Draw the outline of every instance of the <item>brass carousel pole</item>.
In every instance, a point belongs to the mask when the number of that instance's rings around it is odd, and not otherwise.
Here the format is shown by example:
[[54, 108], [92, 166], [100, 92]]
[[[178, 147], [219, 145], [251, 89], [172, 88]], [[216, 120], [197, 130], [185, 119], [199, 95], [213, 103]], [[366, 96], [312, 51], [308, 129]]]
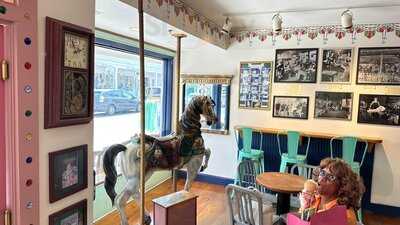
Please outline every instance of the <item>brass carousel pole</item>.
[[[173, 36], [177, 38], [177, 44], [176, 59], [175, 64], [176, 62], [176, 85], [175, 85], [177, 89], [176, 98], [176, 103], [177, 107], [176, 108], [175, 123], [176, 133], [178, 134], [180, 133], [179, 128], [179, 117], [180, 113], [179, 108], [180, 104], [180, 73], [181, 53], [181, 39], [188, 36], [182, 33], [172, 33], [172, 37]], [[176, 171], [172, 169], [173, 187], [174, 192], [178, 191], [177, 190], [176, 175]]]
[[141, 127], [140, 146], [140, 187], [140, 225], [144, 225], [145, 209], [145, 173], [144, 168], [145, 136], [145, 85], [145, 73], [144, 50], [144, 44], [143, 11], [143, 0], [138, 0], [139, 25], [139, 46], [140, 68], [140, 104], [141, 102], [140, 115], [141, 120], [140, 123]]

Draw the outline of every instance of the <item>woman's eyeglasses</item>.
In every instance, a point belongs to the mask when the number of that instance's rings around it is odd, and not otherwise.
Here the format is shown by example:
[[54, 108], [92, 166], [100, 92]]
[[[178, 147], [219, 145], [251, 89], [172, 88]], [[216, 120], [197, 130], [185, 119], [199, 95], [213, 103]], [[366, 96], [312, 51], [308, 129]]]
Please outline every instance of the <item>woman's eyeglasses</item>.
[[324, 178], [326, 178], [328, 181], [333, 182], [336, 180], [336, 177], [328, 172], [322, 169], [319, 172], [319, 177]]

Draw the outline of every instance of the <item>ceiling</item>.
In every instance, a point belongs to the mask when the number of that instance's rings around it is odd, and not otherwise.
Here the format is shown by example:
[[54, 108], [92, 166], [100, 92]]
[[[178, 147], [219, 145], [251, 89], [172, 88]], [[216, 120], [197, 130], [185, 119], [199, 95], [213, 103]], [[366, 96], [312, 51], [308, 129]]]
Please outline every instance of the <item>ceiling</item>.
[[[138, 10], [118, 0], [96, 0], [96, 9], [95, 26], [104, 30], [109, 31], [133, 38], [138, 39], [139, 35], [138, 16]], [[144, 38], [146, 42], [175, 50], [177, 41], [176, 38], [170, 35], [169, 30], [172, 30], [176, 32], [183, 32], [151, 16], [145, 14], [144, 19], [145, 27], [144, 25], [145, 31]], [[187, 49], [187, 50], [197, 48], [201, 45], [207, 44], [200, 39], [190, 35], [182, 41], [182, 48]]]
[[[267, 28], [271, 27], [271, 19], [274, 13], [272, 12], [280, 12], [283, 19], [283, 26], [311, 26], [316, 25], [339, 24], [340, 13], [347, 8], [350, 8], [354, 15], [354, 22], [357, 24], [372, 23], [400, 23], [400, 0], [286, 0], [181, 0], [201, 14], [222, 26], [227, 15], [229, 15], [233, 24], [233, 30], [246, 30]], [[136, 9], [118, 0], [96, 0], [96, 27], [126, 36], [138, 39], [138, 14]], [[166, 23], [151, 16], [145, 15], [145, 41], [151, 43], [175, 50], [176, 46], [176, 39], [170, 35], [169, 30], [180, 31], [176, 28], [171, 26]], [[187, 50], [196, 49], [207, 44], [205, 41], [190, 35], [182, 41], [182, 49]], [[304, 12], [291, 12], [285, 13], [282, 11], [300, 11]], [[397, 5], [389, 7], [379, 7], [377, 6]], [[328, 8], [337, 8], [335, 9], [325, 10]], [[376, 8], [367, 8], [372, 6]]]
[[[340, 24], [340, 15], [345, 9], [350, 8], [354, 15], [354, 22], [359, 24], [368, 23], [389, 23], [400, 22], [400, 18], [399, 14], [400, 8], [400, 0], [245, 0], [181, 0], [205, 16], [215, 22], [222, 25], [226, 15], [230, 15], [233, 26], [232, 30], [243, 30], [267, 28], [271, 27], [271, 19], [274, 12], [295, 11], [307, 11], [305, 12], [296, 12], [280, 13], [283, 18], [283, 26], [306, 26], [334, 24]], [[390, 6], [388, 7], [378, 7], [380, 6]], [[391, 5], [397, 5], [395, 8]], [[363, 8], [365, 7], [374, 7], [372, 8]]]

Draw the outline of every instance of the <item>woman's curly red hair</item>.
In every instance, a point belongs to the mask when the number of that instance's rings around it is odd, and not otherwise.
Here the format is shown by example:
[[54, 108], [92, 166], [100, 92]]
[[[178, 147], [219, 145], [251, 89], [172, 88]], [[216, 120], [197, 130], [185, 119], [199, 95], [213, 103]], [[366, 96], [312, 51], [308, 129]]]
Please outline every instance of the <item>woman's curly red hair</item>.
[[331, 159], [333, 158], [326, 158], [320, 162], [320, 168], [322, 169], [327, 168], [336, 178], [335, 182], [338, 184], [337, 201], [339, 205], [345, 205], [349, 208], [354, 208], [352, 209], [357, 210], [360, 208], [361, 198], [365, 190], [365, 188], [360, 176], [354, 172], [348, 164], [344, 160], [337, 158]]

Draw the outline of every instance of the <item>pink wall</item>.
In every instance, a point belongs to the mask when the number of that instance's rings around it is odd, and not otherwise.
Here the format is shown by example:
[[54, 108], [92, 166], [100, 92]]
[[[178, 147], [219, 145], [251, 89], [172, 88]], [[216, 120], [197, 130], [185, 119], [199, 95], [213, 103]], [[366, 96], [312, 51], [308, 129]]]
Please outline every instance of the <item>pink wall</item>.
[[[5, 163], [0, 163], [0, 212], [1, 210], [2, 212], [5, 207], [5, 202], [6, 198], [5, 192], [6, 194], [5, 185]], [[5, 162], [5, 134], [4, 127], [5, 129], [4, 118], [4, 113], [0, 114], [0, 162]], [[2, 25], [0, 25], [0, 62], [3, 58], [4, 52], [4, 30]], [[4, 112], [4, 86], [3, 81], [0, 81], [0, 112]], [[1, 224], [4, 222], [2, 221], [0, 223]], [[1, 72], [1, 67], [0, 70]]]

